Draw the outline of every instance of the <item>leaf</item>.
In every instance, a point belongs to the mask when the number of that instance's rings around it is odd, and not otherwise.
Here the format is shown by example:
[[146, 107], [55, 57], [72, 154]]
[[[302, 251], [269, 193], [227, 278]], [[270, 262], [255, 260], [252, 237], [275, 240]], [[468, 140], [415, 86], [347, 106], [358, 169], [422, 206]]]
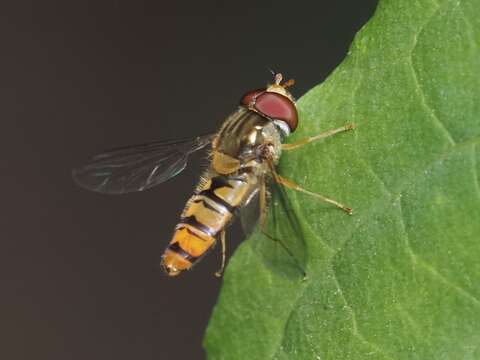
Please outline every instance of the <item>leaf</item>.
[[407, 1], [382, 0], [372, 20], [357, 34], [348, 56], [325, 83], [314, 88], [299, 100], [301, 124], [291, 141], [354, 121], [359, 128], [281, 155], [280, 173], [309, 189], [330, 196], [354, 208], [354, 216], [348, 216], [303, 194], [287, 191], [304, 230], [309, 259], [306, 281], [291, 279], [271, 270], [253, 249], [254, 242], [269, 240], [250, 238], [242, 244], [231, 259], [225, 275], [221, 295], [210, 322], [204, 343], [209, 359], [436, 359], [480, 359], [480, 143], [480, 2], [476, 0], [427, 0]]

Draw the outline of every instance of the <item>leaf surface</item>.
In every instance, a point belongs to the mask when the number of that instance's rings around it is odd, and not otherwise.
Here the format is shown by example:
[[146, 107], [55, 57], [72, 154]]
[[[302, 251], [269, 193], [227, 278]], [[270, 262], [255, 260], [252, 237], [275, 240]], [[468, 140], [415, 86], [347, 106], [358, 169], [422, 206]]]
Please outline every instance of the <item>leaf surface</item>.
[[283, 154], [279, 168], [280, 173], [308, 189], [336, 199], [354, 208], [354, 216], [349, 216], [306, 195], [287, 191], [302, 227], [308, 255], [307, 280], [293, 279], [271, 269], [258, 253], [254, 243], [268, 240], [257, 234], [242, 243], [228, 265], [221, 294], [209, 325], [204, 343], [209, 359], [422, 359], [480, 359], [480, 100], [480, 0], [381, 0], [374, 16], [357, 35], [346, 59], [324, 83], [314, 88], [299, 100], [300, 124], [291, 141], [352, 122], [357, 123], [358, 129]]

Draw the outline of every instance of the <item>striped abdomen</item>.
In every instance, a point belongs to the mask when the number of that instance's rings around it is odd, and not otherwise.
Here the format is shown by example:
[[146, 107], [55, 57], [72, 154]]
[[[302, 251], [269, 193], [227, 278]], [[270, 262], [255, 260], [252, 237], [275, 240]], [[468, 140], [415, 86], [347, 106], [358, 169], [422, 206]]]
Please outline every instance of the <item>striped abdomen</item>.
[[244, 204], [257, 188], [256, 183], [256, 178], [252, 173], [247, 173], [226, 176], [218, 175], [210, 178], [199, 186], [195, 194], [189, 200], [182, 214], [180, 222], [177, 226], [172, 239], [163, 256], [162, 264], [168, 274], [172, 276], [177, 275], [182, 271], [187, 270], [215, 244], [216, 237], [227, 225], [231, 220], [236, 209]]

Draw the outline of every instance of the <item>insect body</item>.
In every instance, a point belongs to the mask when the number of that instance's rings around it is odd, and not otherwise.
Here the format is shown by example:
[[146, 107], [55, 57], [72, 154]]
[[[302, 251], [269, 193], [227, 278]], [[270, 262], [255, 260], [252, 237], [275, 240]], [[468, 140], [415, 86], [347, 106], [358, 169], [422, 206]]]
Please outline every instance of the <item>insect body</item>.
[[276, 183], [308, 194], [330, 203], [351, 214], [351, 209], [335, 201], [304, 189], [276, 173], [275, 166], [280, 157], [282, 150], [291, 150], [316, 140], [353, 128], [352, 124], [305, 139], [293, 144], [282, 144], [283, 140], [297, 128], [298, 116], [294, 101], [287, 87], [293, 84], [293, 80], [282, 83], [282, 74], [276, 74], [274, 83], [266, 88], [250, 91], [242, 97], [239, 108], [228, 117], [217, 134], [201, 136], [194, 139], [172, 143], [153, 143], [120, 149], [96, 156], [89, 164], [74, 171], [73, 176], [80, 185], [91, 190], [107, 193], [121, 193], [144, 190], [165, 181], [174, 176], [184, 169], [189, 154], [211, 144], [210, 165], [204, 174], [194, 194], [187, 203], [172, 238], [162, 258], [162, 266], [168, 275], [173, 276], [191, 268], [216, 242], [219, 237], [222, 245], [222, 267], [218, 274], [223, 270], [225, 258], [225, 230], [239, 209], [245, 208], [251, 201], [258, 201], [260, 209], [260, 224], [264, 223], [267, 205], [267, 181], [271, 180]]
[[280, 155], [281, 133], [276, 124], [254, 111], [242, 106], [228, 119], [212, 143], [212, 158], [211, 165], [200, 183], [194, 196], [189, 200], [183, 213], [172, 240], [163, 258], [163, 265], [169, 275], [174, 275], [183, 270], [187, 269], [215, 243], [216, 236], [223, 231], [238, 209], [248, 203], [258, 192], [264, 176], [268, 173], [267, 158], [276, 161]]

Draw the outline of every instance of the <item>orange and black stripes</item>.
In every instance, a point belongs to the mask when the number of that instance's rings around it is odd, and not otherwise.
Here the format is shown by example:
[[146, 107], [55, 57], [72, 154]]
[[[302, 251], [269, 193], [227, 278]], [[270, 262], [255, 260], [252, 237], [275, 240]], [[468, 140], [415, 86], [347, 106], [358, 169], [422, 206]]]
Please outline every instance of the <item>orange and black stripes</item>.
[[[224, 124], [212, 144], [213, 149], [211, 167], [200, 183], [195, 193], [187, 203], [169, 246], [164, 254], [162, 263], [169, 275], [176, 275], [182, 271], [188, 269], [215, 244], [216, 237], [230, 222], [238, 209], [258, 190], [258, 184], [259, 180], [254, 169], [247, 165], [242, 157], [245, 150], [252, 151], [252, 146], [265, 143], [265, 135], [261, 130], [269, 124], [270, 120], [242, 106]], [[253, 151], [249, 156], [249, 161], [256, 158]]]
[[216, 236], [216, 234], [215, 230], [206, 225], [199, 222], [195, 216], [196, 215], [192, 215], [190, 216], [181, 218], [181, 225], [188, 225], [198, 230], [199, 231], [204, 233], [212, 237]]
[[170, 243], [163, 257], [163, 264], [169, 275], [175, 275], [183, 270], [187, 270], [215, 244], [215, 237], [228, 225], [237, 209], [241, 206], [246, 198], [255, 188], [250, 185], [252, 175], [248, 171], [232, 176], [215, 176], [204, 182], [188, 202]]
[[176, 253], [182, 257], [186, 260], [192, 263], [192, 264], [198, 260], [198, 257], [195, 257], [188, 253], [180, 247], [179, 243], [178, 242], [174, 242], [176, 243], [169, 244], [168, 249], [173, 252]]

